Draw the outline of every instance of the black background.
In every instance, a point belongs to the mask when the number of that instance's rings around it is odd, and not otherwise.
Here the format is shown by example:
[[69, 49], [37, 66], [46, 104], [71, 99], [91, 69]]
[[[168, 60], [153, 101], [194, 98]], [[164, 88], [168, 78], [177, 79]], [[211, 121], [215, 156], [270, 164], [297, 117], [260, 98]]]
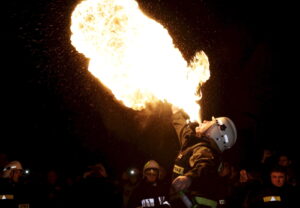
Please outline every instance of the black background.
[[[2, 115], [0, 151], [5, 152], [12, 158], [22, 161], [25, 165], [34, 169], [44, 169], [55, 167], [67, 171], [74, 171], [99, 159], [108, 163], [110, 167], [118, 172], [131, 165], [140, 166], [148, 159], [155, 159], [169, 169], [177, 150], [176, 136], [169, 122], [170, 116], [170, 106], [166, 104], [150, 105], [146, 110], [139, 112], [126, 108], [95, 78], [87, 71], [87, 60], [73, 48], [70, 42], [70, 16], [78, 1], [65, 0], [7, 1], [2, 7], [3, 13], [1, 34], [2, 46], [2, 72], [1, 93]], [[204, 50], [210, 61], [211, 77], [203, 87], [201, 104], [203, 118], [208, 120], [212, 116], [227, 116], [233, 119], [238, 129], [238, 140], [234, 148], [226, 153], [225, 157], [236, 163], [245, 160], [257, 158], [261, 148], [265, 146], [287, 151], [296, 157], [298, 134], [297, 113], [298, 85], [297, 76], [297, 34], [296, 13], [293, 5], [257, 0], [236, 1], [232, 0], [227, 1], [215, 0], [209, 1], [139, 0], [138, 3], [145, 13], [165, 26], [187, 61], [199, 50]]]

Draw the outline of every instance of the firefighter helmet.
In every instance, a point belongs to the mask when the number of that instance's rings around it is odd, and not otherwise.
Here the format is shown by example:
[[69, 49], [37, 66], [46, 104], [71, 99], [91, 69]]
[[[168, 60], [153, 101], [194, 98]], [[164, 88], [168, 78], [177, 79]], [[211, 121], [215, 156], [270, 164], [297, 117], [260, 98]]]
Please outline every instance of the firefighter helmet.
[[222, 117], [214, 118], [213, 116], [212, 121], [211, 121], [204, 123], [199, 127], [199, 131], [201, 135], [207, 136], [215, 141], [218, 147], [222, 152], [225, 150], [229, 149], [235, 144], [237, 137], [237, 131], [235, 125], [232, 120], [227, 117]]
[[10, 162], [6, 165], [5, 165], [3, 169], [2, 176], [4, 178], [8, 178], [10, 177], [10, 173], [14, 170], [23, 170], [21, 163], [18, 161], [14, 161]]
[[143, 176], [145, 176], [145, 172], [151, 170], [149, 171], [154, 171], [158, 173], [159, 176], [159, 171], [160, 167], [158, 163], [154, 160], [150, 160], [144, 165], [143, 172]]

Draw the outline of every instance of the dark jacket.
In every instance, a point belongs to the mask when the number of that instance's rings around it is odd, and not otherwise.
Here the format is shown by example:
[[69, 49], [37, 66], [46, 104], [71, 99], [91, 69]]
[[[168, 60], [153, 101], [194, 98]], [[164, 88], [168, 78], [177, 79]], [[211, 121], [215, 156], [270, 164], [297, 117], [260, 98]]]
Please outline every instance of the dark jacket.
[[33, 201], [35, 196], [33, 193], [32, 188], [31, 186], [22, 182], [15, 183], [7, 179], [0, 178], [0, 207], [11, 208], [17, 208], [21, 206], [27, 206], [34, 207], [33, 205]]
[[169, 192], [169, 188], [168, 184], [163, 183], [159, 181], [155, 183], [150, 183], [145, 180], [142, 180], [138, 186], [134, 189], [129, 199], [127, 208], [146, 207], [160, 207], [167, 199]]
[[173, 115], [173, 119], [172, 122], [178, 136], [179, 142], [181, 146], [181, 149], [175, 161], [173, 172], [173, 179], [180, 175], [184, 175], [189, 177], [192, 179], [192, 183], [188, 191], [192, 196], [199, 196], [218, 201], [218, 200], [222, 198], [222, 193], [219, 193], [218, 189], [220, 177], [218, 173], [220, 167], [221, 161], [221, 152], [218, 148], [216, 144], [212, 139], [205, 137], [196, 137], [194, 128], [188, 123], [186, 121], [188, 117], [183, 112], [179, 111]]
[[250, 208], [262, 207], [263, 208], [281, 208], [279, 207], [291, 208], [297, 206], [296, 196], [296, 192], [295, 188], [289, 185], [286, 185], [282, 187], [276, 187], [272, 185], [268, 185], [266, 186], [261, 188], [260, 190], [253, 193], [247, 198], [245, 205], [245, 207]]
[[91, 208], [108, 207], [121, 208], [123, 200], [122, 199], [122, 194], [121, 189], [118, 184], [117, 184], [112, 180], [108, 178], [102, 177], [89, 177], [82, 179], [77, 185], [76, 183], [74, 193], [70, 201], [69, 207], [78, 207], [82, 208], [84, 207]]

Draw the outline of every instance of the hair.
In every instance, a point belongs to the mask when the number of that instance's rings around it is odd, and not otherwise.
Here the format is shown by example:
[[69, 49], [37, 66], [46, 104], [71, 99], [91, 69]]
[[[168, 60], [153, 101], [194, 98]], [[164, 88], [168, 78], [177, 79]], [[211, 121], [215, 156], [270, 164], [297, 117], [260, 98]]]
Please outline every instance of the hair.
[[273, 172], [280, 172], [285, 174], [286, 176], [287, 172], [287, 168], [285, 167], [279, 166], [281, 165], [277, 165], [273, 167], [270, 169], [270, 174]]

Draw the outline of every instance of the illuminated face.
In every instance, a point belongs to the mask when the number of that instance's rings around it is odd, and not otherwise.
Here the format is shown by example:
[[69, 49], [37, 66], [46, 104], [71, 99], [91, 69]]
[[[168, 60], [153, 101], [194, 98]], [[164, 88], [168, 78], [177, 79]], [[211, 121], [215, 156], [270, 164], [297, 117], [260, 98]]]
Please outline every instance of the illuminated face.
[[285, 167], [289, 166], [290, 161], [289, 160], [287, 156], [285, 156], [283, 155], [279, 157], [278, 164]]
[[23, 170], [17, 169], [13, 169], [10, 174], [10, 176], [11, 180], [17, 183], [22, 175], [23, 174]]
[[144, 174], [148, 182], [153, 183], [157, 181], [158, 177], [158, 171], [156, 170], [151, 169], [146, 171], [145, 172]]
[[274, 186], [278, 187], [282, 187], [285, 183], [285, 174], [281, 172], [272, 172], [271, 175], [271, 181]]

